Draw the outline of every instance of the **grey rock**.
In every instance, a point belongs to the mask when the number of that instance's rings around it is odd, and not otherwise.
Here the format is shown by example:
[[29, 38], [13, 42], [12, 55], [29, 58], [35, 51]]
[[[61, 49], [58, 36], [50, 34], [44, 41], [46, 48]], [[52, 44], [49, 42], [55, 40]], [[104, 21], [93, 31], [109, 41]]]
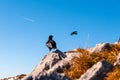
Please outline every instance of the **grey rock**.
[[20, 80], [26, 76], [26, 74], [22, 74], [12, 77], [10, 77], [2, 79], [0, 79], [1, 80]]
[[69, 69], [71, 65], [71, 60], [75, 57], [79, 57], [79, 54], [81, 53], [64, 53], [59, 50], [57, 50], [53, 52], [46, 55], [36, 67], [33, 71], [24, 78], [21, 80], [71, 80], [70, 78], [66, 76], [64, 72], [64, 68]]
[[95, 47], [87, 49], [90, 53], [97, 52], [99, 53], [100, 52], [111, 49], [111, 45], [110, 47], [111, 44], [109, 43], [99, 43], [101, 44], [97, 44]]
[[78, 80], [103, 80], [104, 78], [105, 76], [106, 78], [106, 73], [107, 73], [112, 70], [113, 67], [112, 64], [111, 64], [104, 60], [98, 62], [85, 72]]

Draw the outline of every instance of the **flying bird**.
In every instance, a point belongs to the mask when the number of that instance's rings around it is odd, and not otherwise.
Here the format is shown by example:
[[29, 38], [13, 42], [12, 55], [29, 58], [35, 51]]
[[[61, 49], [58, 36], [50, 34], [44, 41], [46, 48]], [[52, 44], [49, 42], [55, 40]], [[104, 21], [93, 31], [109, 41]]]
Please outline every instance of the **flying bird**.
[[73, 35], [77, 35], [79, 33], [76, 31], [74, 31], [70, 33], [71, 37]]
[[54, 36], [50, 35], [47, 42], [46, 41], [46, 45], [48, 48], [50, 52], [52, 49], [56, 49], [57, 47], [56, 46], [56, 42], [52, 39], [53, 37]]

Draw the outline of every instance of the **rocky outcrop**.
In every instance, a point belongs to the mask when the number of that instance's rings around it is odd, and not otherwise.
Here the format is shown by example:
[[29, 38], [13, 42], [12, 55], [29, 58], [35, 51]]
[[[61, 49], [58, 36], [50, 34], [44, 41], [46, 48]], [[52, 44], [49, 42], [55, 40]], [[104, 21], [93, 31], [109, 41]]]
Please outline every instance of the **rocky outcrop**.
[[103, 78], [107, 75], [105, 74], [112, 70], [113, 67], [112, 64], [109, 63], [103, 60], [98, 62], [89, 69], [85, 72], [87, 73], [85, 73], [80, 77], [81, 78], [77, 80], [103, 80]]
[[36, 67], [31, 73], [21, 80], [72, 80], [64, 74], [64, 69], [66, 69], [64, 68], [69, 69], [71, 65], [71, 60], [75, 57], [79, 57], [79, 54], [81, 53], [67, 53], [69, 52], [64, 53], [59, 50], [57, 50], [53, 52], [46, 55]]
[[1, 79], [0, 80], [20, 80], [26, 76], [26, 74], [20, 74], [22, 75], [18, 75], [14, 77], [12, 77]]
[[[56, 51], [51, 52], [44, 56], [44, 57], [31, 73], [26, 76], [27, 75], [20, 75], [13, 77], [6, 78], [4, 79], [0, 79], [1, 80], [73, 80], [67, 76], [66, 75], [64, 72], [64, 68], [67, 71], [72, 65], [72, 60], [77, 57], [81, 57], [79, 56], [84, 54], [85, 53], [81, 50], [83, 49], [77, 48], [79, 49], [75, 49], [71, 51], [65, 52], [61, 52], [61, 51], [57, 49]], [[78, 80], [104, 80], [106, 76], [106, 74], [114, 68], [114, 66], [120, 65], [120, 52], [113, 66], [112, 64], [111, 64], [104, 60], [102, 60], [98, 62], [95, 64], [82, 75], [80, 77]], [[95, 47], [88, 49], [87, 48], [87, 52], [91, 53], [91, 54], [95, 52], [98, 53], [103, 51], [110, 50], [112, 48], [110, 43], [99, 43], [101, 44], [97, 44]], [[79, 53], [82, 52], [84, 53]]]
[[111, 46], [110, 45], [112, 44], [108, 43], [99, 43], [101, 44], [97, 44], [95, 47], [87, 49], [90, 53], [97, 52], [97, 53], [107, 50], [111, 49]]

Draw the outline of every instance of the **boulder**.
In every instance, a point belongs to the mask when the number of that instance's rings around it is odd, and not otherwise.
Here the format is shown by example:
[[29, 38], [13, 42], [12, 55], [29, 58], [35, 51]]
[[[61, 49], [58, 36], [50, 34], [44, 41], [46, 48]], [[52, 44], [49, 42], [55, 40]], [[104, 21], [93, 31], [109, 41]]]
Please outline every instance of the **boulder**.
[[112, 64], [111, 64], [104, 60], [98, 62], [85, 72], [78, 80], [102, 80], [106, 77], [106, 73], [107, 73], [112, 70], [113, 67]]
[[95, 47], [87, 49], [90, 53], [97, 52], [97, 53], [102, 52], [106, 50], [112, 49], [111, 48], [111, 44], [109, 43], [99, 43], [101, 44], [97, 44]]

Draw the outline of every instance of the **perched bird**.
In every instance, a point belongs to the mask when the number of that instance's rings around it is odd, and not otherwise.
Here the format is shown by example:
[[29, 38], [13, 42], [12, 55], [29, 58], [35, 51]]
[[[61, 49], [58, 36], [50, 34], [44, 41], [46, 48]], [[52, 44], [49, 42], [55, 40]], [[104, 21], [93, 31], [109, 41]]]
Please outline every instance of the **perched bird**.
[[73, 35], [77, 35], [79, 33], [76, 31], [74, 31], [70, 33], [71, 37]]
[[51, 50], [52, 49], [56, 49], [57, 47], [56, 46], [56, 42], [52, 39], [53, 37], [54, 36], [50, 35], [47, 42], [46, 41], [46, 45], [48, 48], [50, 52]]

